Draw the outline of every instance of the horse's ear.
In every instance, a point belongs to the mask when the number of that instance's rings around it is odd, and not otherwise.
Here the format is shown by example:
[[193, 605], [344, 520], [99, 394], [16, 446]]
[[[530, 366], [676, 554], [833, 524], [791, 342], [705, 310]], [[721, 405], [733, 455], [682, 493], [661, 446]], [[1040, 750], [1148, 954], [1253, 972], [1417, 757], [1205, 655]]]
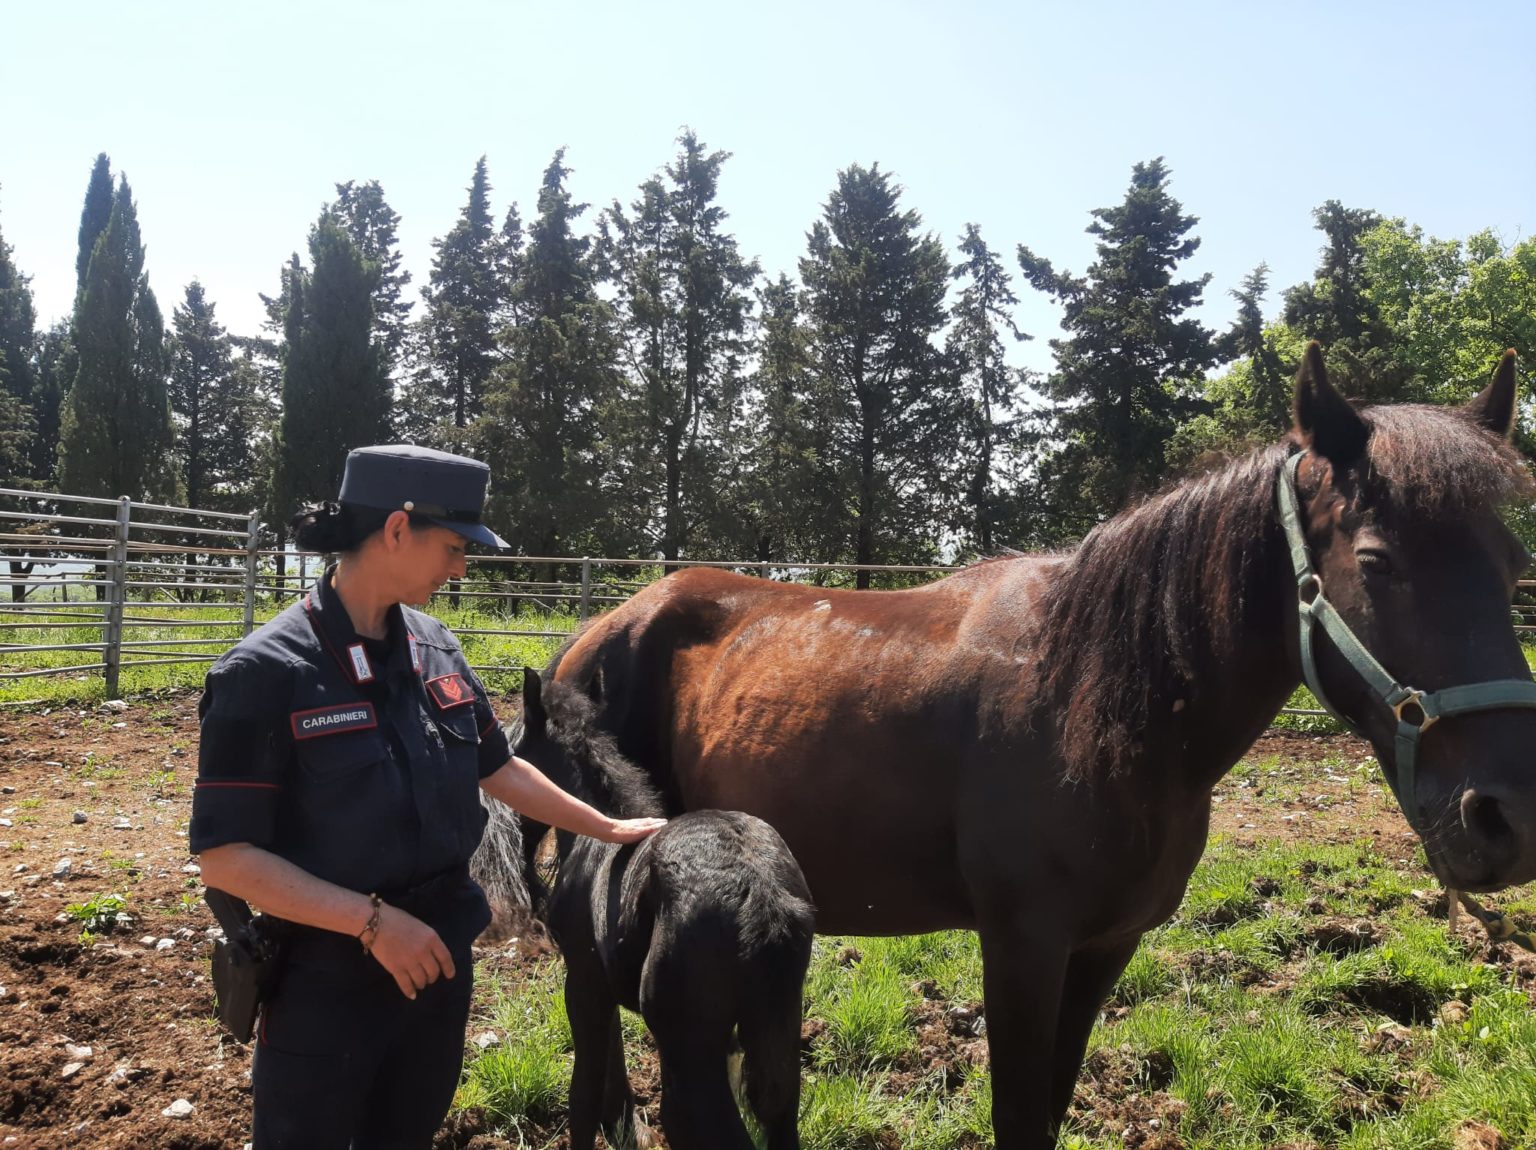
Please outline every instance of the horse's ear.
[[1491, 381], [1483, 391], [1467, 404], [1463, 410], [1467, 416], [1479, 425], [1501, 437], [1508, 438], [1513, 433], [1517, 403], [1516, 351], [1510, 348], [1502, 356]]
[[1308, 344], [1295, 382], [1294, 413], [1296, 432], [1305, 445], [1339, 467], [1351, 464], [1363, 453], [1369, 434], [1367, 426], [1348, 401], [1329, 383], [1319, 342], [1313, 341]]
[[523, 670], [523, 728], [532, 735], [542, 737], [546, 724], [546, 714], [542, 702], [542, 683], [538, 672], [526, 666]]

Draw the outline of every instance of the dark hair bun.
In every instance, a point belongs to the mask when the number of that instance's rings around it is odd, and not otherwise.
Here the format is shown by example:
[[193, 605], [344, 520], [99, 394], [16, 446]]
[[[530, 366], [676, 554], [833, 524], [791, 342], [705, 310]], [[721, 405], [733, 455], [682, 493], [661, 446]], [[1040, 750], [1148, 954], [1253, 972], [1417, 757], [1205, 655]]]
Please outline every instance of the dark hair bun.
[[[290, 530], [300, 550], [331, 555], [352, 553], [371, 536], [382, 530], [392, 511], [327, 501], [304, 509], [290, 520]], [[411, 530], [418, 530], [429, 525], [429, 521], [412, 513], [409, 517]]]
[[304, 509], [290, 520], [290, 528], [296, 544], [301, 550], [331, 554], [345, 552], [355, 546], [349, 529], [351, 517], [340, 504], [328, 501]]

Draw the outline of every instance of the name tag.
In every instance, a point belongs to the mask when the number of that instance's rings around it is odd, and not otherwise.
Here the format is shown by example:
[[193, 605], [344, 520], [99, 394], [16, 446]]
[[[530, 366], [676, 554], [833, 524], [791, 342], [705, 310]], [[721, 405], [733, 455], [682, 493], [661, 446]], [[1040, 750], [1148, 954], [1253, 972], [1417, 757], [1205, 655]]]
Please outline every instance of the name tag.
[[473, 702], [473, 691], [459, 673], [452, 673], [426, 681], [425, 685], [441, 708], [446, 709]]
[[362, 644], [354, 644], [348, 647], [348, 652], [351, 660], [354, 677], [358, 683], [364, 683], [372, 681], [375, 676], [365, 650]]
[[378, 726], [373, 704], [369, 702], [340, 704], [292, 713], [290, 719], [293, 736], [296, 740], [301, 740], [350, 731], [374, 728]]

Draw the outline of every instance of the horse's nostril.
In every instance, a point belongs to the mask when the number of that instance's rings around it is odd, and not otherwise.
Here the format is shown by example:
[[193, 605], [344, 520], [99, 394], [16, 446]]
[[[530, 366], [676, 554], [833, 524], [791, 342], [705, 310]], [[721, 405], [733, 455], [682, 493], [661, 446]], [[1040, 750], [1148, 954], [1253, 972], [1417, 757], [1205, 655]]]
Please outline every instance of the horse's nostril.
[[1464, 792], [1461, 804], [1462, 822], [1469, 834], [1488, 845], [1513, 837], [1513, 829], [1505, 817], [1497, 799], [1471, 790]]

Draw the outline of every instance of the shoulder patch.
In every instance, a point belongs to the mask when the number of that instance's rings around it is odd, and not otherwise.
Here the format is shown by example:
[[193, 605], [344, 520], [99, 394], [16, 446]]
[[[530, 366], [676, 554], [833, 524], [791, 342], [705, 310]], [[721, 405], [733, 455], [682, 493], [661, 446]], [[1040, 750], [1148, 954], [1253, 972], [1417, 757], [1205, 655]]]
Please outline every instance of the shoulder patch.
[[378, 725], [373, 703], [365, 702], [338, 704], [291, 713], [290, 720], [293, 737], [300, 740], [350, 731], [374, 728]]
[[473, 691], [460, 673], [454, 672], [425, 681], [425, 685], [440, 708], [445, 709], [472, 703], [474, 699]]

